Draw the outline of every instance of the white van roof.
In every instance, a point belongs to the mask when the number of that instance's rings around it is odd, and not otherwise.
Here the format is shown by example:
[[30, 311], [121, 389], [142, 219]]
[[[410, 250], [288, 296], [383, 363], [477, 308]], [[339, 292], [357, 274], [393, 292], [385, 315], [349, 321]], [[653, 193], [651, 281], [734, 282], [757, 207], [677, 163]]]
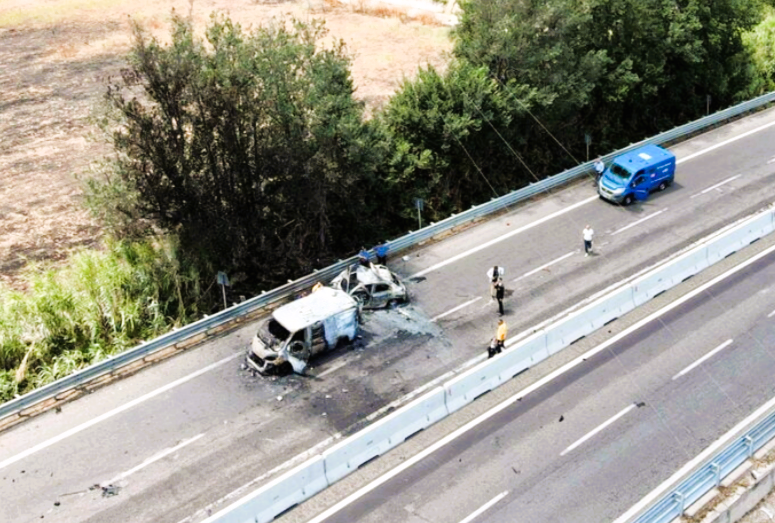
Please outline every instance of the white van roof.
[[325, 319], [340, 312], [357, 308], [357, 301], [343, 291], [324, 286], [309, 295], [294, 301], [275, 310], [273, 316], [284, 328], [293, 333]]

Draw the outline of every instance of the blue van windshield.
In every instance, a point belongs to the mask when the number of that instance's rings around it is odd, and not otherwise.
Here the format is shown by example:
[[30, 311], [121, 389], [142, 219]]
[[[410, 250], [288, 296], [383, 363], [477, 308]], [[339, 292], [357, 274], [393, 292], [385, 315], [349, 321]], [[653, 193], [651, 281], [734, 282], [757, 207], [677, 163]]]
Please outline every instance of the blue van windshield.
[[632, 174], [622, 167], [615, 163], [610, 165], [610, 172], [614, 175], [626, 181]]

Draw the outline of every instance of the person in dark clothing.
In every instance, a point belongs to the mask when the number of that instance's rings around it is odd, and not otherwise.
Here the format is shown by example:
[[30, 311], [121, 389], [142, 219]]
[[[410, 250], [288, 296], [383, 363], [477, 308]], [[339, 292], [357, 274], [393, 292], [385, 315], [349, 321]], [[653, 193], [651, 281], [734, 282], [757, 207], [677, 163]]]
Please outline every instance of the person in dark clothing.
[[505, 291], [505, 287], [502, 279], [499, 278], [495, 284], [495, 296], [498, 302], [499, 308], [499, 315], [503, 316], [504, 312], [503, 302]]

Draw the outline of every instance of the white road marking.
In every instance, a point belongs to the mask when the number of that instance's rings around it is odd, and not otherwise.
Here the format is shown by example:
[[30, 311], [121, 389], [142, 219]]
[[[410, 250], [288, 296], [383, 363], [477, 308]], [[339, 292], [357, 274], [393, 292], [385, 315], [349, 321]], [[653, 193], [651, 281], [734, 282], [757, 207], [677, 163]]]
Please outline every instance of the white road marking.
[[113, 484], [165, 457], [200, 439], [205, 434], [200, 434], [187, 440], [185, 440], [176, 446], [162, 451], [144, 461], [139, 465], [118, 475], [110, 480], [100, 483], [101, 486], [105, 486]]
[[581, 438], [561, 452], [560, 456], [563, 456], [576, 448], [619, 419], [637, 406], [635, 404], [631, 404], [614, 416]]
[[342, 361], [332, 366], [323, 372], [317, 375], [316, 377], [321, 378], [339, 369], [348, 364], [348, 361]]
[[775, 408], [775, 398], [772, 398], [749, 416], [723, 435], [666, 480], [643, 498], [612, 523], [624, 523], [632, 521], [635, 516], [647, 508], [669, 489], [715, 454], [724, 446], [729, 444], [732, 439], [738, 437], [758, 419]]
[[[524, 226], [469, 250], [454, 256], [444, 261], [427, 268], [409, 277], [412, 278], [425, 275], [437, 269], [448, 265], [497, 243], [534, 227], [586, 204], [597, 200], [599, 196], [595, 195], [570, 206]], [[775, 125], [775, 121], [771, 122], [699, 151], [677, 160], [677, 165], [751, 135]]]
[[444, 261], [431, 266], [409, 277], [410, 279], [422, 276], [442, 267], [453, 263], [472, 254], [480, 251], [509, 238], [571, 211], [588, 203], [598, 200], [598, 196], [596, 195], [576, 203], [514, 230], [510, 232], [452, 257]]
[[699, 192], [689, 197], [692, 198], [703, 195], [719, 187], [737, 179], [741, 177], [741, 174], [738, 174], [722, 181]]
[[[714, 285], [775, 251], [774, 245], [733, 268], [716, 277], [641, 320], [587, 352], [552, 372], [461, 427], [450, 433], [425, 449], [332, 506], [307, 523], [319, 523], [346, 507], [360, 498], [453, 441], [469, 431], [541, 387], [552, 381], [625, 337], [696, 296]], [[775, 406], [775, 397], [770, 403]]]
[[241, 352], [222, 359], [189, 375], [179, 379], [131, 401], [121, 406], [100, 415], [82, 424], [72, 428], [56, 436], [34, 446], [18, 454], [0, 462], [0, 470], [65, 439], [91, 427], [146, 401], [166, 392], [226, 363], [236, 358], [245, 355]]
[[618, 234], [633, 227], [642, 223], [650, 219], [659, 215], [668, 210], [669, 209], [665, 208], [634, 222], [627, 225], [611, 233], [611, 236]]
[[775, 157], [774, 157], [767, 161], [767, 163], [768, 165], [772, 163], [775, 163]]
[[734, 137], [692, 154], [686, 157], [677, 160], [677, 164], [679, 164], [711, 151], [734, 142], [750, 135], [768, 128], [775, 125], [775, 121], [774, 121]]
[[771, 318], [769, 317], [775, 316], [775, 310], [774, 310], [766, 316], [769, 318]]
[[459, 523], [469, 523], [475, 519], [480, 515], [497, 503], [507, 495], [509, 491], [504, 491], [485, 504], [467, 517]]
[[475, 298], [453, 308], [446, 312], [436, 316], [429, 321], [434, 322], [463, 308], [481, 299], [481, 295], [480, 297]]
[[579, 252], [578, 250], [571, 252], [564, 255], [537, 268], [532, 270], [517, 278], [512, 281], [515, 282], [521, 279], [528, 277], [545, 269], [552, 265], [553, 265]]
[[713, 356], [731, 344], [732, 344], [733, 340], [729, 339], [693, 363], [681, 371], [672, 378], [674, 380], [686, 374], [701, 364], [705, 361]]

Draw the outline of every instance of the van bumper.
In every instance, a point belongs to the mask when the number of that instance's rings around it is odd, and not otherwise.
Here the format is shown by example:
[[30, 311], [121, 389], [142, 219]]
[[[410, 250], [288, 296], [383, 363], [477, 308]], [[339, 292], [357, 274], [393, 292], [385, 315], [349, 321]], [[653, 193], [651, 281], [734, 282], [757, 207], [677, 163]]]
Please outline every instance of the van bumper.
[[617, 195], [605, 188], [598, 185], [598, 195], [605, 200], [610, 201], [616, 203], [622, 203], [627, 193], [624, 193]]
[[276, 374], [279, 370], [278, 362], [266, 359], [259, 356], [252, 350], [248, 350], [246, 356], [246, 362], [248, 367], [263, 375], [269, 375]]

